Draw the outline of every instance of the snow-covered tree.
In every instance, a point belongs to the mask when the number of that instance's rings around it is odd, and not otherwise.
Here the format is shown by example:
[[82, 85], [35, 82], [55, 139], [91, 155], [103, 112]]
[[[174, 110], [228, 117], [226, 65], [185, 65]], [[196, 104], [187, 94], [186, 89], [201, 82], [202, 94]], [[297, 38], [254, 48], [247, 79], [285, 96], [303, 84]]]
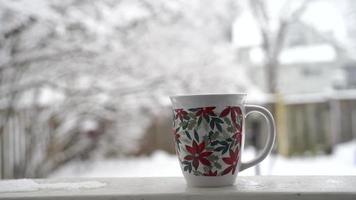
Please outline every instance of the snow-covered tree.
[[236, 65], [234, 52], [230, 45], [230, 26], [238, 10], [235, 2], [231, 0], [216, 1], [212, 0], [176, 1], [123, 0], [119, 1], [113, 0], [94, 1], [86, 0], [55, 0], [17, 1], [5, 0], [0, 3], [0, 94], [1, 102], [0, 147], [2, 177], [43, 177], [69, 161], [80, 158], [84, 159], [93, 155], [94, 150], [102, 155], [127, 155], [137, 150], [138, 141], [151, 120], [151, 116], [160, 112], [167, 104], [169, 94], [208, 92], [237, 92], [250, 90], [253, 86], [240, 66]]

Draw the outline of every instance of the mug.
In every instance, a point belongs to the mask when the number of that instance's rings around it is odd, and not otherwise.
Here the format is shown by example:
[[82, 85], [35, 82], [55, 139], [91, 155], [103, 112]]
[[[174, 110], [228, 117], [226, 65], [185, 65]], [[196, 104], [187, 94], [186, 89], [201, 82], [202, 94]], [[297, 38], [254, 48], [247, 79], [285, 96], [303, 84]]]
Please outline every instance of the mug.
[[[238, 172], [253, 166], [264, 160], [271, 151], [275, 140], [275, 124], [272, 114], [266, 109], [260, 106], [254, 105], [244, 105], [246, 94], [207, 94], [205, 95], [179, 95], [170, 97], [173, 109], [173, 132], [176, 151], [183, 174], [189, 186], [204, 187], [213, 187], [233, 185], [236, 179]], [[254, 112], [262, 114], [267, 121], [268, 135], [265, 146], [261, 153], [255, 158], [248, 162], [241, 162], [241, 153], [244, 145], [245, 131], [245, 119], [249, 114]]]

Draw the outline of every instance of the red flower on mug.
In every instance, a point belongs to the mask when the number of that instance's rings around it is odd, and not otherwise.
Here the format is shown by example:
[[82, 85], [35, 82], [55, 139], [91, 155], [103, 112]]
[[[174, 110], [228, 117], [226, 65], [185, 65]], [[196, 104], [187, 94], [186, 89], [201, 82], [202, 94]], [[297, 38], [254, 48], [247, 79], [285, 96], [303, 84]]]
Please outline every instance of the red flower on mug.
[[237, 130], [232, 137], [235, 141], [236, 143], [240, 144], [242, 140], [242, 134], [240, 130]]
[[175, 114], [176, 112], [175, 117], [175, 119], [179, 118], [182, 122], [184, 117], [185, 119], [188, 114], [185, 110], [181, 109], [175, 109]]
[[222, 175], [225, 175], [231, 172], [231, 170], [233, 175], [235, 173], [238, 161], [238, 155], [239, 153], [238, 148], [235, 152], [232, 150], [229, 151], [229, 157], [224, 157], [222, 158], [224, 162], [228, 165], [230, 166], [226, 168], [222, 173]]
[[230, 114], [232, 122], [235, 128], [239, 129], [240, 131], [242, 127], [236, 123], [237, 119], [238, 116], [242, 114], [240, 107], [236, 106], [229, 106], [227, 107], [221, 112], [219, 117], [222, 117], [220, 118], [227, 116], [229, 114]]
[[217, 176], [217, 171], [212, 172], [210, 169], [209, 171], [202, 174], [205, 176]]
[[173, 129], [173, 133], [175, 141], [179, 143], [180, 142], [179, 138], [182, 136], [179, 134], [178, 133], [175, 129]]
[[204, 165], [210, 166], [211, 165], [209, 161], [208, 159], [207, 161], [207, 157], [211, 155], [213, 152], [204, 151], [205, 149], [205, 143], [203, 142], [199, 144], [197, 144], [194, 140], [191, 146], [186, 145], [186, 149], [189, 153], [190, 155], [185, 156], [184, 159], [190, 161], [192, 161], [192, 165], [193, 165], [196, 171], [199, 166], [199, 163], [201, 163]]
[[196, 116], [201, 116], [205, 117], [212, 116], [216, 116], [216, 115], [213, 110], [217, 107], [201, 107], [203, 108], [198, 108], [196, 114]]

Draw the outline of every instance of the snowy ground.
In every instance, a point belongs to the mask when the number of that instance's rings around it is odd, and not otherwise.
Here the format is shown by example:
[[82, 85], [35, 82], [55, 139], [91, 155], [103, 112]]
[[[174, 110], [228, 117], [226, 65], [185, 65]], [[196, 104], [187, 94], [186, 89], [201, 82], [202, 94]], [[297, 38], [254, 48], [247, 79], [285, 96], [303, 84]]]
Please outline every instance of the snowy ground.
[[[150, 157], [131, 158], [111, 160], [106, 160], [91, 162], [74, 162], [59, 170], [50, 176], [51, 178], [68, 177], [135, 177], [176, 176], [182, 176], [177, 159], [175, 156], [167, 154], [161, 151], [157, 151]], [[285, 158], [281, 156], [271, 156], [261, 164], [261, 169], [262, 175], [356, 175], [356, 141], [346, 143], [342, 144], [337, 147], [333, 155], [327, 156], [322, 156]], [[248, 160], [254, 156], [253, 149], [248, 148], [243, 152], [244, 160]], [[255, 169], [251, 168], [240, 173], [240, 175], [255, 175]]]

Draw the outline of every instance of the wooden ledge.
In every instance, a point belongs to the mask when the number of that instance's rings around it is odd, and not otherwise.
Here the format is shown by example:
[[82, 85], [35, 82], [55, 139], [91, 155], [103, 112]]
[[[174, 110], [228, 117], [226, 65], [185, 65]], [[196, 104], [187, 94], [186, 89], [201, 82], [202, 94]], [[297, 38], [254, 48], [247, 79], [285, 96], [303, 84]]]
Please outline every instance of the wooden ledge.
[[[180, 177], [164, 178], [79, 178], [63, 179], [32, 179], [20, 180], [11, 187], [7, 180], [0, 181], [0, 187], [7, 183], [8, 190], [0, 189], [0, 199], [90, 199], [107, 200], [134, 199], [140, 200], [145, 199], [169, 199], [174, 200], [182, 199], [203, 200], [216, 199], [227, 200], [232, 199], [236, 200], [253, 199], [321, 199], [325, 200], [332, 199], [356, 199], [356, 176], [255, 176], [247, 177], [238, 177], [235, 186], [216, 188], [188, 188], [184, 179]], [[22, 181], [35, 183], [26, 187], [19, 187]]]

